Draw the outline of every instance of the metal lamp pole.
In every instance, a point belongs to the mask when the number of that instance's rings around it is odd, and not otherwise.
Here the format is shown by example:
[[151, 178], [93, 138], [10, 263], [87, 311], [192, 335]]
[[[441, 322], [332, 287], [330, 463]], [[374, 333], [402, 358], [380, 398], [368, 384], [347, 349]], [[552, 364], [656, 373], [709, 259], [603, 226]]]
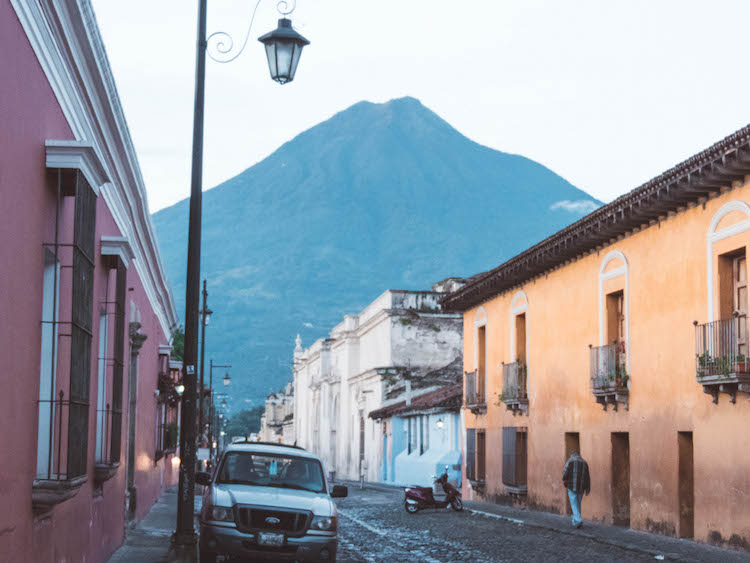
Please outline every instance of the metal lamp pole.
[[188, 235], [188, 251], [186, 285], [185, 336], [183, 362], [183, 380], [185, 387], [181, 417], [180, 451], [181, 455], [178, 488], [177, 522], [174, 537], [175, 545], [182, 548], [195, 547], [196, 535], [193, 523], [195, 484], [196, 452], [196, 419], [195, 415], [196, 387], [195, 369], [198, 335], [198, 307], [199, 299], [202, 192], [203, 137], [206, 48], [206, 22], [207, 0], [199, 0], [196, 58], [196, 82], [195, 86], [191, 188]]
[[205, 347], [205, 341], [206, 327], [212, 312], [207, 306], [207, 282], [204, 278], [203, 285], [203, 306], [200, 312], [202, 334], [201, 335], [200, 373], [199, 398], [198, 397], [199, 409], [198, 441], [203, 437], [204, 429], [204, 400], [203, 396], [204, 386]]
[[[196, 60], [190, 208], [189, 215], [185, 319], [185, 338], [183, 360], [183, 380], [185, 387], [181, 417], [180, 451], [181, 455], [178, 488], [177, 524], [173, 540], [178, 551], [194, 550], [197, 538], [193, 523], [196, 459], [196, 370], [199, 325], [198, 310], [200, 295], [200, 261], [201, 225], [205, 71], [208, 40], [217, 38], [219, 52], [226, 55], [229, 51], [221, 47], [228, 36], [225, 32], [216, 32], [207, 40], [206, 34], [207, 0], [198, 0], [198, 14]], [[282, 85], [293, 81], [302, 50], [309, 42], [292, 28], [290, 19], [283, 17], [279, 20], [277, 29], [258, 38], [265, 46], [271, 78]], [[277, 7], [284, 17], [293, 11], [296, 0], [278, 2]], [[213, 58], [219, 62], [229, 62], [239, 56], [247, 43], [247, 38], [238, 54], [224, 60]], [[258, 5], [257, 1], [248, 30], [249, 35]]]
[[212, 376], [214, 368], [219, 368], [230, 369], [233, 367], [230, 365], [225, 365], [213, 364], [213, 360], [210, 360], [210, 381], [209, 385], [210, 401], [210, 412], [211, 412], [209, 420], [209, 441], [213, 452], [213, 446], [215, 425], [214, 416], [215, 418], [214, 401], [214, 395], [212, 385], [213, 378]]

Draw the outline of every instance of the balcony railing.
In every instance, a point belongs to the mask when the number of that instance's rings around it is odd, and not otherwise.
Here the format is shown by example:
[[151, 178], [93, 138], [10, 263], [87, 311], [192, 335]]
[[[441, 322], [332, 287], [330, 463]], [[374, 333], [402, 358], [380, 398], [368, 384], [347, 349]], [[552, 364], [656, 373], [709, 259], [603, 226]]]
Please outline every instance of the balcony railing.
[[520, 362], [513, 362], [502, 366], [503, 383], [502, 392], [500, 396], [501, 400], [505, 403], [507, 409], [513, 412], [514, 415], [521, 413], [528, 414], [527, 374], [528, 372], [526, 363]]
[[613, 405], [615, 412], [619, 403], [623, 403], [627, 411], [629, 396], [629, 377], [626, 366], [626, 353], [624, 344], [616, 342], [605, 346], [590, 347], [590, 379], [591, 389], [597, 401], [606, 410], [608, 405]]
[[61, 390], [56, 400], [39, 400], [38, 405], [40, 413], [40, 422], [44, 427], [40, 428], [37, 447], [37, 467], [32, 489], [32, 507], [37, 512], [42, 512], [74, 496], [87, 479], [86, 475], [79, 475], [72, 471], [69, 462], [69, 438], [68, 433], [71, 407], [81, 406], [74, 401], [65, 400], [65, 393]]
[[730, 394], [732, 404], [736, 402], [736, 395], [738, 391], [750, 393], [750, 358], [746, 355], [749, 343], [746, 317], [734, 317], [700, 325], [694, 321], [696, 348], [696, 378], [703, 386], [706, 393], [712, 395], [714, 403], [718, 403], [718, 393], [722, 392]]
[[484, 387], [484, 377], [479, 377], [480, 373], [476, 370], [472, 372], [465, 372], [465, 405], [474, 412], [478, 412], [482, 410], [486, 410], [486, 401]]

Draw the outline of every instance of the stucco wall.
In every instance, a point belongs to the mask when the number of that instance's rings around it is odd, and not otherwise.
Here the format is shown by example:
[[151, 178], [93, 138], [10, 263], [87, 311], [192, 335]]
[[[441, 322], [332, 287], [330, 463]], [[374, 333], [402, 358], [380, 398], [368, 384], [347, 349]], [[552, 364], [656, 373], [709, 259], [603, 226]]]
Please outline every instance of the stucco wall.
[[[504, 494], [501, 478], [501, 427], [528, 426], [528, 503], [562, 513], [565, 509], [565, 495], [560, 476], [565, 459], [564, 432], [579, 432], [582, 453], [591, 465], [592, 491], [583, 504], [584, 518], [612, 522], [611, 465], [611, 432], [629, 432], [630, 449], [631, 527], [671, 534], [678, 533], [678, 431], [693, 432], [695, 471], [695, 538], [701, 540], [750, 542], [750, 474], [743, 469], [750, 465], [750, 437], [741, 430], [750, 415], [748, 396], [740, 394], [734, 406], [724, 394], [716, 406], [696, 381], [695, 347], [693, 321], [708, 322], [707, 273], [707, 233], [712, 219], [721, 206], [732, 200], [750, 201], [750, 187], [743, 186], [673, 216], [506, 293], [467, 312], [464, 317], [464, 371], [475, 370], [475, 319], [486, 312], [488, 404], [485, 416], [464, 412], [466, 428], [487, 428], [487, 499]], [[629, 312], [630, 410], [604, 411], [595, 401], [589, 387], [589, 345], [600, 345], [599, 274], [606, 256], [616, 249], [627, 260]], [[513, 416], [496, 402], [501, 388], [501, 363], [515, 360], [511, 351], [511, 301], [519, 290], [529, 298], [526, 312], [529, 416]], [[714, 248], [711, 267], [716, 271], [717, 254], [749, 245], [749, 230], [720, 241]], [[603, 293], [626, 287], [623, 276], [602, 283]], [[746, 218], [730, 214], [720, 228]], [[618, 258], [606, 271], [623, 264]]]
[[[102, 197], [97, 200], [96, 250], [94, 288], [94, 311], [88, 440], [88, 481], [73, 497], [42, 516], [32, 514], [31, 493], [36, 467], [42, 305], [43, 243], [51, 243], [54, 237], [56, 185], [46, 179], [45, 140], [70, 140], [75, 138], [9, 1], [0, 1], [0, 66], [3, 70], [0, 92], [0, 206], [4, 214], [0, 232], [4, 243], [0, 249], [0, 262], [3, 266], [0, 300], [3, 321], [0, 325], [0, 354], [3, 358], [0, 426], [7, 430], [0, 435], [0, 505], [10, 509], [0, 512], [0, 560], [45, 562], [70, 561], [105, 561], [123, 539], [128, 414], [124, 405], [121, 467], [115, 476], [104, 483], [101, 491], [95, 491], [94, 476], [97, 382], [98, 312], [104, 289], [104, 269], [99, 255], [101, 235], [121, 235]], [[148, 407], [155, 401], [158, 345], [168, 342], [138, 275], [136, 265], [129, 264], [127, 302], [133, 301], [141, 312], [144, 330], [150, 337], [141, 352], [139, 396], [143, 416], [138, 419], [138, 456], [139, 516], [143, 515], [159, 494], [160, 486], [174, 477], [169, 467], [164, 471], [165, 460], [154, 466], [154, 415]], [[70, 294], [63, 294], [60, 302], [61, 320], [69, 318]], [[66, 380], [69, 363], [61, 356], [58, 383]], [[126, 398], [129, 349], [126, 344], [124, 395]], [[63, 215], [69, 216], [73, 206], [68, 201]]]

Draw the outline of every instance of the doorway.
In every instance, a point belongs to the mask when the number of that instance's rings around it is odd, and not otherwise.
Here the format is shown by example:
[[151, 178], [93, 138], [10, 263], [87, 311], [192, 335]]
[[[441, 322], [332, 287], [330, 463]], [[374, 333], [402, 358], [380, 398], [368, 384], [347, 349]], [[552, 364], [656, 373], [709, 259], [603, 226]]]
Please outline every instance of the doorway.
[[630, 526], [630, 474], [629, 451], [629, 436], [627, 432], [615, 432], [611, 434], [612, 456], [612, 502], [613, 524], [619, 526]]
[[692, 538], [694, 535], [694, 479], [693, 436], [692, 432], [678, 432], [678, 491], [679, 513], [679, 538]]
[[[565, 432], [565, 461], [567, 462], [573, 452], [577, 450], [580, 454], [580, 434], [577, 432]], [[566, 515], [572, 515], [572, 511], [566, 489], [565, 494], [564, 504], [566, 508]]]

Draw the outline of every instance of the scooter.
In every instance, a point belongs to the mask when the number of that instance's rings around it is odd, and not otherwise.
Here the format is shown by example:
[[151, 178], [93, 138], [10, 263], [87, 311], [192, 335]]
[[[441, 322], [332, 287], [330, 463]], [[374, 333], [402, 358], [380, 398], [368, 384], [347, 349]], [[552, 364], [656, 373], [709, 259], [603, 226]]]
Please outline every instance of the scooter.
[[411, 486], [405, 488], [405, 497], [404, 506], [408, 514], [415, 514], [418, 510], [428, 508], [447, 508], [449, 505], [454, 511], [458, 512], [463, 510], [463, 506], [460, 491], [448, 481], [448, 466], [446, 466], [445, 471], [442, 476], [435, 478], [433, 475], [434, 483], [441, 485], [446, 495], [445, 500], [435, 500], [433, 493], [433, 489], [429, 487]]

